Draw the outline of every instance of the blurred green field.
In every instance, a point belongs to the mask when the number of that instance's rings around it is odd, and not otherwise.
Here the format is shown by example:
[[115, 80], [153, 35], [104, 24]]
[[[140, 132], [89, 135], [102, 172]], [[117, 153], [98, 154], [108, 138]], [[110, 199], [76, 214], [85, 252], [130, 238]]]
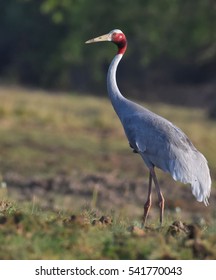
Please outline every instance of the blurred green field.
[[[111, 172], [116, 168], [118, 173], [122, 173], [126, 176], [139, 176], [143, 169], [140, 161], [131, 156], [127, 141], [125, 138], [123, 130], [112, 108], [108, 99], [89, 96], [78, 95], [55, 94], [19, 88], [0, 88], [0, 96], [1, 100], [0, 107], [0, 147], [1, 157], [0, 162], [2, 174], [9, 171], [14, 171], [27, 176], [34, 174], [41, 174], [46, 175], [61, 172], [70, 173], [74, 171], [83, 173], [88, 172], [100, 171]], [[165, 104], [144, 104], [150, 109], [159, 114], [167, 118], [183, 129], [197, 147], [207, 158], [214, 177], [216, 176], [215, 165], [215, 153], [216, 129], [215, 122], [210, 121], [206, 118], [205, 110], [199, 109], [190, 109], [182, 107], [163, 105]]]
[[[215, 190], [210, 201], [211, 205], [208, 209], [196, 201], [192, 196], [189, 188], [173, 181], [169, 175], [159, 172], [160, 183], [166, 195], [167, 206], [164, 229], [157, 230], [158, 217], [157, 203], [153, 207], [153, 214], [150, 218], [149, 229], [144, 232], [139, 230], [142, 209], [148, 180], [147, 171], [142, 161], [138, 156], [131, 153], [122, 128], [107, 98], [99, 98], [86, 95], [55, 93], [12, 87], [0, 87], [0, 221], [0, 234], [1, 248], [0, 259], [150, 259], [154, 258], [189, 259], [215, 259], [216, 230]], [[207, 119], [205, 109], [187, 108], [162, 104], [143, 104], [148, 108], [170, 120], [183, 129], [195, 145], [208, 159], [214, 186], [216, 177], [216, 127], [214, 122]], [[175, 219], [183, 219], [186, 224], [184, 228], [178, 225], [171, 226]], [[109, 222], [98, 221], [103, 215], [111, 217]]]

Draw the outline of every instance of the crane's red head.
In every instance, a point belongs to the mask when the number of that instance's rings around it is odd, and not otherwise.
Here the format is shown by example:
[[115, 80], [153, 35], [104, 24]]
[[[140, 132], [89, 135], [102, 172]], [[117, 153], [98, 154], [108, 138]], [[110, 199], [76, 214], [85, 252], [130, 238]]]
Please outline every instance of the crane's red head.
[[111, 37], [111, 41], [117, 45], [118, 47], [118, 53], [120, 54], [124, 54], [126, 50], [127, 46], [127, 40], [125, 35], [122, 31], [118, 29], [115, 29], [109, 33]]
[[127, 46], [127, 42], [125, 34], [120, 30], [119, 29], [115, 29], [113, 30], [107, 34], [91, 39], [85, 42], [88, 43], [92, 43], [104, 41], [110, 41], [116, 44], [118, 48], [118, 54], [124, 54], [126, 50]]

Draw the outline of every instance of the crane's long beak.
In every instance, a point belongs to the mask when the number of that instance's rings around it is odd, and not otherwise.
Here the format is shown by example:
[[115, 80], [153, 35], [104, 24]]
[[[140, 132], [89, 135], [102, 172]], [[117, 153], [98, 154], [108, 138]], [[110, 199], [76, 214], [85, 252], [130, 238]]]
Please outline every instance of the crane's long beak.
[[86, 44], [90, 43], [94, 43], [104, 41], [111, 41], [111, 38], [109, 32], [108, 34], [102, 35], [98, 37], [91, 39], [85, 42]]

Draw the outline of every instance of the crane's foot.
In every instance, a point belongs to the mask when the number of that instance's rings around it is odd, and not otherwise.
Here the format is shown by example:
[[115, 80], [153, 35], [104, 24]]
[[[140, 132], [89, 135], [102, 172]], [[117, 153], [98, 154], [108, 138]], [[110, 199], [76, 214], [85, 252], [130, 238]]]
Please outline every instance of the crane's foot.
[[142, 220], [141, 227], [143, 230], [145, 227], [145, 223], [146, 225], [145, 221]]
[[142, 230], [145, 226], [146, 218], [143, 217], [141, 225]]

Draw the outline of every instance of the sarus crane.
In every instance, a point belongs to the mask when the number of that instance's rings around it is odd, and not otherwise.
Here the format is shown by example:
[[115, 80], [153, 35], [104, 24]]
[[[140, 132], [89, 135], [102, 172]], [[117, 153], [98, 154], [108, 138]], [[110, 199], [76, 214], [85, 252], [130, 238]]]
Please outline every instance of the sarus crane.
[[117, 67], [125, 52], [127, 47], [127, 40], [125, 35], [120, 29], [115, 29], [107, 34], [86, 41], [86, 43], [93, 43], [105, 41], [110, 41], [117, 45], [118, 50], [109, 67], [107, 77], [107, 88], [109, 97], [113, 107], [121, 122], [130, 145], [134, 152], [139, 154], [142, 158], [149, 170], [149, 178], [147, 199], [144, 205], [144, 213], [142, 221], [142, 226], [144, 228], [151, 205], [152, 179], [153, 180], [157, 193], [159, 203], [160, 215], [160, 226], [163, 222], [164, 206], [165, 201], [158, 182], [155, 171], [155, 167], [171, 174], [174, 180], [184, 183], [189, 183], [193, 194], [199, 202], [203, 202], [207, 207], [211, 188], [211, 178], [206, 158], [196, 149], [184, 132], [169, 121], [134, 102], [130, 101], [122, 95], [117, 85], [116, 78]]

